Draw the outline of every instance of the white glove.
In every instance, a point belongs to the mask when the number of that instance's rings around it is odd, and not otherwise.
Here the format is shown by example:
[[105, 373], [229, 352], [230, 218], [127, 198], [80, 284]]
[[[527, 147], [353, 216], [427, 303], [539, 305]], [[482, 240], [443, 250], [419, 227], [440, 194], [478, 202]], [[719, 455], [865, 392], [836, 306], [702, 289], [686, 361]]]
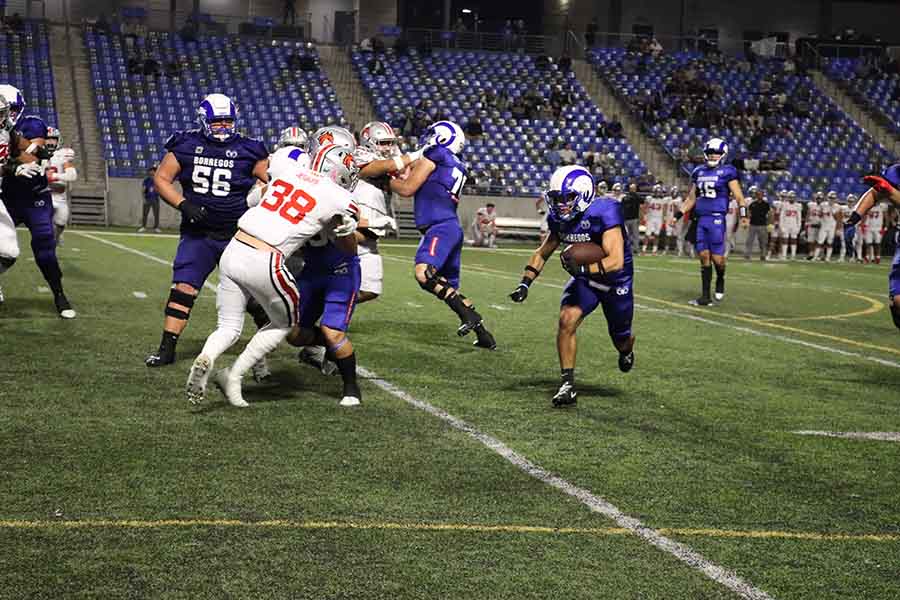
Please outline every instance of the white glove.
[[43, 174], [43, 169], [39, 163], [35, 162], [23, 163], [16, 168], [15, 175], [19, 177], [30, 179], [36, 176]]
[[353, 217], [345, 213], [340, 214], [341, 219], [341, 223], [333, 228], [334, 236], [338, 238], [346, 237], [353, 234], [357, 228], [357, 221]]
[[73, 149], [65, 148], [60, 150], [55, 154], [58, 154], [63, 158], [64, 162], [69, 162], [73, 161], [75, 157], [75, 153]]
[[369, 220], [369, 227], [377, 229], [386, 229], [397, 230], [397, 224], [395, 219], [389, 216], [383, 215], [379, 215]]

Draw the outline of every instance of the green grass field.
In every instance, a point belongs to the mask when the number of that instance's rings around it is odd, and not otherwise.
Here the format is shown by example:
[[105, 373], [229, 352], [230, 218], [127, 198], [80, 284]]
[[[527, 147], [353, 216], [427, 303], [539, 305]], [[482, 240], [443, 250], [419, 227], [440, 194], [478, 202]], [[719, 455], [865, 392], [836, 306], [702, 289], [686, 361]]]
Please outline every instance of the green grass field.
[[[191, 409], [182, 396], [189, 365], [215, 324], [214, 292], [205, 289], [179, 345], [179, 361], [172, 369], [148, 370], [142, 360], [158, 343], [169, 269], [176, 238], [72, 230], [61, 253], [67, 291], [80, 316], [68, 323], [58, 320], [22, 233], [23, 258], [1, 281], [8, 300], [0, 309], [0, 406], [0, 598], [461, 598], [736, 598], [740, 595], [511, 464], [468, 435], [364, 379], [362, 408], [339, 408], [340, 381], [298, 364], [287, 346], [275, 352], [271, 382], [243, 386], [251, 410], [232, 409], [215, 390], [201, 410]], [[708, 310], [686, 306], [698, 291], [698, 266], [687, 259], [641, 257], [636, 262], [636, 368], [621, 375], [601, 313], [588, 319], [579, 334], [579, 405], [572, 410], [553, 410], [549, 401], [558, 383], [554, 328], [564, 274], [554, 259], [523, 306], [507, 301], [530, 249], [465, 250], [462, 291], [474, 299], [499, 341], [496, 353], [475, 349], [455, 335], [456, 319], [443, 305], [420, 290], [411, 277], [413, 245], [394, 242], [384, 245], [386, 294], [357, 310], [351, 333], [361, 366], [414, 397], [456, 416], [557, 476], [593, 493], [775, 598], [900, 598], [900, 443], [801, 435], [795, 431], [900, 432], [900, 338], [886, 309], [887, 266], [731, 262], [726, 302]], [[228, 365], [253, 331], [250, 319], [241, 342], [221, 363]]]

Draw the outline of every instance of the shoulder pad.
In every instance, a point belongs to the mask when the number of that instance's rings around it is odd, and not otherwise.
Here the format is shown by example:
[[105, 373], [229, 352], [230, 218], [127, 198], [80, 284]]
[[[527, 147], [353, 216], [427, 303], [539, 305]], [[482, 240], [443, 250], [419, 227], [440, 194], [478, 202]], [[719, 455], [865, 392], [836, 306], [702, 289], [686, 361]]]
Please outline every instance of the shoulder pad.
[[267, 158], [269, 154], [265, 146], [261, 141], [251, 138], [242, 137], [241, 140], [244, 146], [253, 157], [258, 161]]
[[190, 139], [191, 135], [195, 132], [191, 131], [178, 131], [169, 136], [164, 145], [164, 148], [169, 151], [172, 150], [182, 143]]

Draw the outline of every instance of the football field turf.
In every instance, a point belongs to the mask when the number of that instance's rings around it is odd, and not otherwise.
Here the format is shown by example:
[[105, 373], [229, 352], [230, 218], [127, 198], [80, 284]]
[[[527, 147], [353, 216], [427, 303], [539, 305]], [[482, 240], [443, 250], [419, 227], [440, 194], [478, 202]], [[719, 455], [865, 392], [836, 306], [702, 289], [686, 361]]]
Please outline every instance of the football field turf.
[[[559, 298], [566, 277], [554, 257], [522, 306], [508, 301], [530, 249], [464, 250], [462, 291], [474, 300], [498, 340], [498, 351], [489, 353], [456, 336], [456, 317], [412, 280], [412, 243], [385, 243], [385, 295], [357, 309], [350, 332], [363, 370], [363, 407], [339, 408], [340, 381], [298, 364], [288, 346], [274, 352], [270, 382], [243, 384], [250, 410], [231, 409], [214, 389], [201, 409], [190, 408], [182, 391], [191, 361], [215, 324], [215, 292], [204, 289], [180, 343], [177, 365], [153, 371], [142, 363], [158, 342], [177, 237], [71, 230], [60, 252], [67, 292], [80, 316], [74, 321], [59, 321], [22, 232], [23, 258], [0, 280], [8, 300], [0, 309], [0, 466], [0, 598], [567, 598], [900, 598], [900, 434], [879, 440], [803, 435], [796, 432], [900, 432], [900, 338], [887, 312], [887, 265], [730, 262], [726, 301], [706, 310], [686, 305], [698, 292], [699, 268], [694, 260], [642, 256], [636, 260], [636, 366], [630, 374], [619, 373], [602, 314], [590, 316], [579, 332], [578, 407], [558, 411], [549, 405], [559, 380], [554, 338]], [[254, 330], [249, 318], [241, 342], [217, 364], [229, 365]]]

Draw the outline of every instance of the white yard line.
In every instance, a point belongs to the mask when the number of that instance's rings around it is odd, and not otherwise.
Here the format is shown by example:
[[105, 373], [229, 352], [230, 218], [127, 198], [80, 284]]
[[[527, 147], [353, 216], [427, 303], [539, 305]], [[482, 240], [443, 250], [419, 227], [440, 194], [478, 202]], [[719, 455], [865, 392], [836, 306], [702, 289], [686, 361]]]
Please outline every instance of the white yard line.
[[[733, 572], [712, 562], [691, 548], [664, 535], [635, 518], [627, 515], [608, 501], [553, 474], [519, 454], [497, 439], [443, 410], [416, 398], [370, 371], [360, 366], [358, 372], [376, 386], [416, 408], [442, 420], [485, 446], [528, 475], [575, 498], [591, 510], [612, 520], [620, 527], [628, 530], [644, 541], [669, 554], [747, 600], [773, 600], [771, 596]], [[170, 265], [167, 261], [146, 253], [90, 234], [72, 231], [88, 238], [163, 265]]]
[[836, 438], [855, 439], [896, 442], [900, 442], [900, 432], [846, 432], [826, 431], [805, 430], [801, 431], [793, 431], [792, 433], [799, 435], [832, 437]]

